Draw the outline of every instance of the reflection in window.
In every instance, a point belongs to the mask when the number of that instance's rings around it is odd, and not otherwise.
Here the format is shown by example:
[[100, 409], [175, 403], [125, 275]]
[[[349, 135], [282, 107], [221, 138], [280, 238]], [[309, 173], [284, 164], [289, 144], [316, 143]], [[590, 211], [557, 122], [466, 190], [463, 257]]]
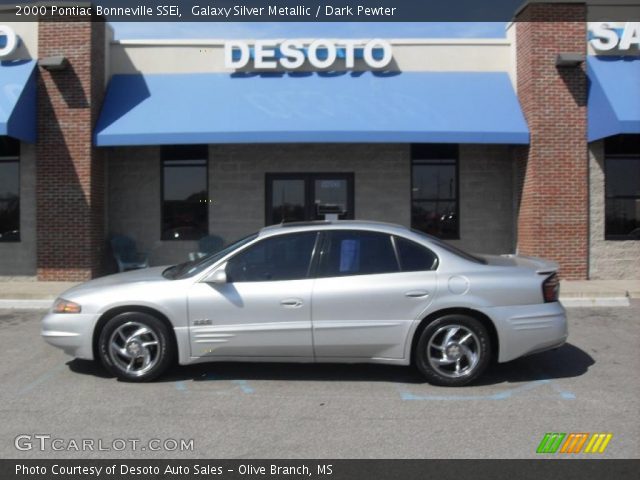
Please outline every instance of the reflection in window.
[[163, 147], [162, 154], [162, 226], [161, 239], [166, 240], [196, 240], [208, 234], [208, 201], [207, 163], [208, 155], [206, 146], [187, 146], [175, 147]]
[[19, 147], [19, 142], [9, 137], [4, 136], [0, 138], [0, 242], [15, 242], [20, 241], [20, 217], [19, 212], [20, 198]]
[[272, 200], [271, 218], [269, 224], [273, 224], [300, 221], [305, 221], [305, 183], [304, 179], [274, 179], [272, 183]]
[[335, 215], [339, 219], [352, 219], [354, 214], [353, 201], [353, 190], [354, 178], [352, 173], [267, 173], [266, 178], [266, 225], [290, 222], [320, 220], [327, 218], [327, 215]]
[[419, 145], [414, 145], [412, 149], [412, 228], [442, 238], [448, 239], [459, 238], [458, 199], [457, 171], [458, 165], [457, 146]]
[[315, 214], [315, 219], [323, 219], [326, 214], [336, 214], [338, 219], [347, 219], [349, 208], [348, 204], [349, 188], [348, 180], [345, 178], [324, 178], [322, 179], [315, 179], [313, 187], [314, 196]]
[[640, 240], [640, 153], [639, 149], [640, 135], [623, 135], [608, 139], [605, 145], [605, 238], [613, 240]]

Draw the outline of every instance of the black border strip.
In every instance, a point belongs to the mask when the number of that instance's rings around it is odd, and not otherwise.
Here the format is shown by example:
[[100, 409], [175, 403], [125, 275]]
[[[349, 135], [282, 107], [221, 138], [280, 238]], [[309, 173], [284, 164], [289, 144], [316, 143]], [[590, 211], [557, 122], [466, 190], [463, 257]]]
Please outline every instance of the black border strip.
[[[166, 2], [159, 0], [112, 0], [44, 2], [0, 0], [0, 22], [41, 21], [84, 21], [90, 16], [96, 20], [148, 22], [186, 22], [191, 21], [206, 22], [490, 22], [506, 22], [526, 19], [515, 16], [527, 10], [527, 0], [262, 0], [173, 0]], [[619, 0], [618, 5], [601, 5], [588, 11], [595, 16], [591, 21], [636, 21], [640, 19], [640, 0]], [[553, 8], [536, 8], [537, 12], [525, 21], [559, 22], [575, 20], [576, 9], [585, 4], [576, 0], [567, 0]], [[15, 5], [31, 5], [28, 9]], [[169, 9], [169, 4], [175, 8]]]
[[[545, 480], [549, 479], [578, 480], [604, 479], [609, 478], [618, 480], [635, 479], [640, 468], [640, 460], [605, 460], [569, 459], [568, 455], [566, 459], [514, 460], [293, 460], [216, 460], [212, 459], [192, 460], [0, 460], [0, 477], [4, 480], [32, 479], [49, 480], [69, 480], [82, 479], [119, 480], [131, 478], [141, 480], [159, 479], [163, 480], [218, 479], [232, 480], [241, 479], [265, 479], [288, 478], [294, 479], [367, 480], [375, 479], [420, 480], [435, 478], [439, 480], [462, 480], [466, 479], [483, 480]], [[100, 475], [90, 474], [53, 475], [54, 464], [66, 468], [101, 467]], [[299, 474], [273, 474], [273, 467], [298, 467]], [[134, 469], [152, 468], [160, 473], [144, 474], [128, 474]], [[46, 473], [25, 474], [17, 465], [39, 470], [46, 469]], [[107, 474], [107, 468], [115, 467], [116, 474]]]

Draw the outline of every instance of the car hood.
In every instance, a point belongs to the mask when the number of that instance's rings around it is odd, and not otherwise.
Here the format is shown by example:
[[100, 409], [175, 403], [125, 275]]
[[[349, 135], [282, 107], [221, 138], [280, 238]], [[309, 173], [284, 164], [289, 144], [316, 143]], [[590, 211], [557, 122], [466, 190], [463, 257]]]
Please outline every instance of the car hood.
[[532, 257], [509, 254], [507, 255], [478, 255], [486, 261], [488, 265], [510, 267], [520, 267], [535, 271], [537, 273], [549, 273], [557, 271], [559, 267], [557, 263], [536, 257]]
[[169, 281], [161, 275], [168, 266], [155, 267], [129, 271], [97, 278], [78, 285], [64, 292], [60, 296], [64, 298], [75, 295], [88, 292], [93, 291], [97, 288], [101, 288], [113, 286], [120, 286], [135, 283], [162, 281], [162, 282]]

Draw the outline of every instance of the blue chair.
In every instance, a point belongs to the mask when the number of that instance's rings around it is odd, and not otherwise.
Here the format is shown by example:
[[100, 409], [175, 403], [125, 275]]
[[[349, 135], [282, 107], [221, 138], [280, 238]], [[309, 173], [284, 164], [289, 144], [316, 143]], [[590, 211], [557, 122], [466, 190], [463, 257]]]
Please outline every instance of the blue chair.
[[148, 268], [149, 264], [148, 253], [138, 252], [135, 241], [127, 236], [121, 235], [115, 235], [110, 240], [111, 248], [115, 259], [118, 265], [119, 272], [137, 269]]
[[223, 246], [223, 240], [221, 237], [214, 235], [209, 235], [201, 238], [198, 243], [199, 252], [193, 252], [189, 253], [189, 259], [193, 261], [203, 257], [217, 252], [221, 250]]

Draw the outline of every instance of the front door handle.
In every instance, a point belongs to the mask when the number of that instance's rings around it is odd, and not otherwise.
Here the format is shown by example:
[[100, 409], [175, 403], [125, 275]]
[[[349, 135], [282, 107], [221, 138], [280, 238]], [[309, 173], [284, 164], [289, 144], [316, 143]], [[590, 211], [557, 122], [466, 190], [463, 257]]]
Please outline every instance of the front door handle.
[[425, 290], [413, 290], [405, 293], [405, 296], [411, 298], [418, 298], [425, 297], [429, 295], [429, 292]]
[[281, 300], [280, 305], [284, 307], [292, 308], [301, 307], [303, 303], [302, 299], [296, 298], [287, 298], [289, 299], [285, 299]]

